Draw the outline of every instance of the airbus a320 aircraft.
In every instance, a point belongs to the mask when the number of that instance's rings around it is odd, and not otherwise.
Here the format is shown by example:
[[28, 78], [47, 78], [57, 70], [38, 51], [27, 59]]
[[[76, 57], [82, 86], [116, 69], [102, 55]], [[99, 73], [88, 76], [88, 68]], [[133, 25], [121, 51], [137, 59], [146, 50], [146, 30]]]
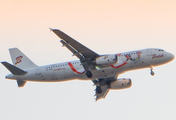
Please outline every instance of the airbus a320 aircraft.
[[123, 73], [128, 71], [146, 68], [150, 68], [151, 75], [154, 75], [153, 68], [155, 66], [162, 65], [171, 61], [174, 59], [174, 55], [161, 49], [151, 48], [133, 51], [123, 53], [100, 55], [86, 47], [69, 36], [63, 32], [57, 29], [51, 29], [61, 40], [60, 42], [73, 53], [73, 55], [79, 58], [79, 60], [61, 63], [59, 63], [43, 66], [38, 66], [35, 64], [25, 55], [17, 48], [13, 48], [9, 49], [13, 65], [7, 62], [1, 62], [12, 74], [7, 75], [6, 78], [7, 79], [17, 80], [18, 87], [23, 87], [27, 81], [48, 82], [62, 82], [76, 79], [83, 80], [91, 80], [96, 87], [95, 91], [96, 101], [100, 99], [105, 98], [109, 90], [114, 90], [125, 89], [131, 87], [132, 83], [131, 78], [121, 78], [117, 79], [119, 75]]

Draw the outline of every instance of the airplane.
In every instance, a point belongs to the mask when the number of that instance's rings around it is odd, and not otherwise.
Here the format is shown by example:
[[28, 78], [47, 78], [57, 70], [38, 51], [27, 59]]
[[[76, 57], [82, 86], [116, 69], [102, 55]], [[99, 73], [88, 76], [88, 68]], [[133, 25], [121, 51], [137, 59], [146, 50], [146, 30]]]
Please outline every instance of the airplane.
[[73, 53], [73, 55], [80, 59], [78, 60], [68, 62], [58, 63], [42, 66], [38, 66], [34, 63], [23, 53], [17, 48], [13, 48], [9, 49], [13, 65], [5, 61], [1, 62], [12, 74], [6, 75], [6, 79], [16, 80], [18, 87], [23, 87], [27, 81], [40, 82], [63, 82], [76, 79], [83, 80], [91, 80], [96, 87], [95, 92], [95, 100], [97, 101], [103, 98], [105, 98], [110, 90], [117, 90], [129, 88], [132, 86], [132, 82], [130, 78], [118, 78], [119, 75], [129, 71], [141, 69], [148, 68], [150, 69], [150, 73], [153, 77], [154, 73], [152, 68], [156, 66], [162, 65], [171, 61], [174, 59], [174, 55], [161, 49], [155, 48], [150, 48], [121, 53], [100, 55], [85, 46], [77, 41], [58, 29], [54, 29], [50, 28], [50, 30], [56, 34], [61, 40], [60, 42]]

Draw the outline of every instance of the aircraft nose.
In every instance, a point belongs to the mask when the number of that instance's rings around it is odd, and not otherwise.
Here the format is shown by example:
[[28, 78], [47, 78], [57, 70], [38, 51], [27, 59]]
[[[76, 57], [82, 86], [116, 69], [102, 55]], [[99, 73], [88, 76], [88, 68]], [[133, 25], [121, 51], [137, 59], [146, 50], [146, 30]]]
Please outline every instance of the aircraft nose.
[[172, 53], [168, 53], [167, 55], [168, 59], [168, 61], [172, 61], [175, 57]]

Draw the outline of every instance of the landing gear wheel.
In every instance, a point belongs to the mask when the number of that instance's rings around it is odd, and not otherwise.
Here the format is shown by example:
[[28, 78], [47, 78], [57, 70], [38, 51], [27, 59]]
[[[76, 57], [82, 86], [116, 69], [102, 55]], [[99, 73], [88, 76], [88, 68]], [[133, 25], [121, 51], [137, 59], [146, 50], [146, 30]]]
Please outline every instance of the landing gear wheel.
[[155, 74], [153, 71], [153, 67], [151, 66], [150, 72], [151, 71], [150, 73], [153, 77]]
[[155, 74], [152, 70], [150, 74], [153, 76], [155, 75]]
[[93, 75], [92, 75], [91, 71], [87, 71], [86, 74], [88, 78], [92, 78]]
[[96, 91], [96, 93], [101, 94], [102, 92], [102, 91], [101, 87], [97, 86]]

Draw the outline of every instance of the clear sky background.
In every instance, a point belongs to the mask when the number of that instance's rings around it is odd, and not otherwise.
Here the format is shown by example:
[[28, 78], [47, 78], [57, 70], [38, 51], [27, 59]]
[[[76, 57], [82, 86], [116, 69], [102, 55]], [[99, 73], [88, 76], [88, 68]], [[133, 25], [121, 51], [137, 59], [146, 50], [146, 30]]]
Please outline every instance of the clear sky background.
[[[99, 54], [112, 53], [116, 53], [146, 48], [161, 48], [176, 55], [176, 0], [86, 0], [12, 0], [0, 0], [0, 61], [7, 61], [11, 63], [11, 59], [9, 54], [8, 49], [13, 47], [17, 47], [22, 51], [34, 62], [38, 65], [43, 65], [73, 60], [78, 58], [72, 57], [72, 53], [61, 45], [60, 40], [55, 34], [49, 31], [49, 28], [58, 28]], [[96, 119], [105, 120], [109, 119], [114, 120], [164, 120], [168, 119], [172, 120], [176, 119], [176, 70], [176, 60], [162, 66], [154, 68], [155, 76], [150, 76], [150, 69], [145, 69], [126, 73], [119, 76], [119, 78], [131, 78], [133, 84], [131, 88], [125, 90], [115, 91], [110, 91], [105, 99], [95, 102], [93, 95], [95, 87], [91, 81], [75, 81], [51, 83], [44, 83], [28, 82], [24, 88], [18, 88], [15, 81], [5, 80], [5, 75], [10, 73], [4, 66], [0, 65], [0, 119], [3, 120], [53, 120], [66, 120], [70, 119], [85, 120], [92, 120]]]

